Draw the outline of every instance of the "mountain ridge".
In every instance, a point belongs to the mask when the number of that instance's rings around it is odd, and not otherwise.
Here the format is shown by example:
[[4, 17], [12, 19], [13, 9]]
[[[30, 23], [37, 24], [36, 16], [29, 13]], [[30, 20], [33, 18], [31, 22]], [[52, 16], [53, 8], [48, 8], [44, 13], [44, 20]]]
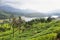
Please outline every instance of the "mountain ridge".
[[2, 5], [1, 7], [0, 5], [0, 10], [7, 11], [5, 12], [10, 12], [12, 14], [21, 16], [34, 17], [42, 17], [51, 16], [55, 15], [60, 16], [60, 9], [59, 12], [55, 10], [50, 12], [51, 13], [47, 12], [49, 13], [42, 13], [31, 10], [27, 9], [17, 9], [12, 7], [8, 5]]

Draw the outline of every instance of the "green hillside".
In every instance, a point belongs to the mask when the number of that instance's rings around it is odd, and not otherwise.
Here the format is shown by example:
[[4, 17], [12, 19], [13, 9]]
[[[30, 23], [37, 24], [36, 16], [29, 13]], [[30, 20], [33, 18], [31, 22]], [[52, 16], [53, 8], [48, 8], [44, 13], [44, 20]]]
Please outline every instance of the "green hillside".
[[[60, 20], [53, 20], [51, 22], [48, 22], [45, 20], [42, 21], [42, 20], [38, 20], [37, 18], [36, 20], [33, 20], [29, 22], [23, 22], [23, 23], [19, 24], [19, 27], [21, 28], [20, 31], [19, 31], [18, 25], [15, 24], [15, 22], [14, 22], [15, 26], [14, 26], [14, 32], [13, 32], [13, 26], [11, 24], [13, 24], [13, 23], [10, 24], [10, 23], [0, 24], [0, 40], [55, 40], [58, 32], [59, 33], [60, 32]], [[22, 25], [20, 26], [20, 25]], [[21, 20], [21, 19], [20, 19]], [[3, 30], [2, 30], [3, 29]], [[19, 32], [20, 32], [20, 33]], [[13, 35], [14, 34], [14, 35]]]
[[2, 19], [9, 18], [11, 15], [11, 13], [0, 10], [0, 19]]

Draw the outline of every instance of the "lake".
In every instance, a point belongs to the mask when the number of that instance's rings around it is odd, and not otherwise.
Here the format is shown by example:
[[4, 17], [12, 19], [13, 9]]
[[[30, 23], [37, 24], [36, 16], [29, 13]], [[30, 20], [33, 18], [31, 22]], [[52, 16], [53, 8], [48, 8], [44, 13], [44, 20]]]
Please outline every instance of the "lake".
[[22, 16], [21, 18], [27, 22], [32, 20], [35, 19], [37, 18], [35, 17], [31, 17], [33, 18], [29, 17]]

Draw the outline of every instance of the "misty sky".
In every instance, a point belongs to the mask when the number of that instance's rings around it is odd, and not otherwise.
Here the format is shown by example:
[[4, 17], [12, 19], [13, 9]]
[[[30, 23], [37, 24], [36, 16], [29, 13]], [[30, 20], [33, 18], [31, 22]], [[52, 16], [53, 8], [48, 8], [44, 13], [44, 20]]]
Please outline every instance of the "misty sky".
[[28, 9], [35, 10], [41, 12], [46, 12], [58, 9], [60, 9], [60, 0], [0, 0], [0, 4], [9, 5], [16, 8], [21, 9]]

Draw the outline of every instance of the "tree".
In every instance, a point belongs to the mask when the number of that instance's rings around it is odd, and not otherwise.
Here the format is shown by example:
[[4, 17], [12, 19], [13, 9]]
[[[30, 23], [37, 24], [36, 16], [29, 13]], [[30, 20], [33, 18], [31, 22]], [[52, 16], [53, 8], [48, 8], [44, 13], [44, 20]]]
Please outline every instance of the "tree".
[[13, 34], [13, 38], [14, 36], [14, 28], [16, 24], [16, 18], [13, 18], [12, 22]]
[[41, 18], [40, 21], [42, 23], [46, 21], [44, 18]]
[[47, 19], [48, 22], [51, 22], [52, 20], [51, 16], [50, 18], [49, 16]]
[[23, 22], [20, 16], [19, 15], [18, 23], [19, 33], [20, 35], [21, 26]]

